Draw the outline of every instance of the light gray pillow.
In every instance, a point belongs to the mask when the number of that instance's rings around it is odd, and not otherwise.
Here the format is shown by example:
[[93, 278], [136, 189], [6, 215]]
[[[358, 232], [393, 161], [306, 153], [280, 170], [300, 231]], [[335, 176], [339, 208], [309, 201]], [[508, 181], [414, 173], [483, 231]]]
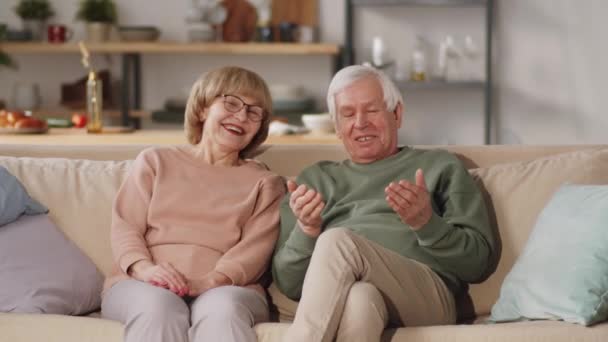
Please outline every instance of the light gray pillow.
[[523, 251], [502, 284], [500, 296], [491, 313], [491, 322], [506, 322], [539, 319], [560, 320], [589, 326], [608, 319], [608, 185], [563, 185], [556, 192], [539, 216], [537, 221]]
[[89, 313], [99, 308], [103, 281], [103, 277], [89, 258], [80, 251], [77, 246], [67, 239], [46, 214], [32, 216], [24, 215], [17, 220], [0, 228], [0, 312], [27, 313], [40, 313], [74, 315]]
[[30, 197], [25, 189], [18, 179], [10, 173], [2, 166], [0, 166], [0, 226], [1, 226], [14, 221], [23, 214], [30, 215], [35, 215], [48, 212], [47, 208], [42, 205]]

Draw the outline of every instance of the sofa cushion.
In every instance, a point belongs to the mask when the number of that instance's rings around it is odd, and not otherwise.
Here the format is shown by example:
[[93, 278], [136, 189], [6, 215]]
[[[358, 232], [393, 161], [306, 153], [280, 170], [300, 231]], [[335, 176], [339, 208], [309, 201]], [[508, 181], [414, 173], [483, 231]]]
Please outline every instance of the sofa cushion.
[[0, 226], [10, 223], [14, 221], [23, 214], [30, 215], [35, 215], [47, 212], [47, 208], [30, 197], [20, 182], [5, 168], [0, 166]]
[[471, 170], [472, 174], [480, 181], [479, 183], [486, 195], [492, 218], [498, 228], [500, 261], [494, 273], [484, 283], [472, 285], [470, 292], [476, 313], [480, 315], [489, 314], [491, 307], [498, 298], [500, 287], [506, 275], [514, 264], [516, 257], [520, 255], [537, 218], [542, 209], [556, 190], [564, 183], [587, 184], [608, 184], [608, 149], [597, 148], [550, 156], [530, 161], [505, 164]]
[[[414, 327], [384, 330], [381, 341], [390, 342], [409, 342], [414, 341], [435, 342], [443, 342], [447, 341], [454, 342], [512, 342], [516, 341], [537, 342], [604, 342], [608, 336], [608, 322], [589, 328], [562, 322], [546, 321], [515, 323], [435, 326], [421, 327]], [[284, 335], [290, 324], [286, 323], [263, 323], [255, 326], [259, 342], [281, 342]]]
[[558, 190], [541, 213], [523, 252], [506, 278], [502, 286], [499, 300], [492, 309], [491, 319], [496, 322], [529, 319], [561, 319], [568, 322], [590, 325], [608, 318], [608, 186], [588, 186], [565, 185]]
[[47, 313], [71, 315], [85, 314], [99, 308], [103, 278], [94, 265], [79, 249], [60, 232], [45, 213], [34, 216], [25, 215], [0, 229], [0, 278], [2, 282], [0, 289], [0, 312], [29, 313]]
[[[515, 341], [538, 342], [569, 342], [573, 341], [590, 342], [605, 342], [608, 335], [608, 322], [588, 328], [562, 322], [546, 321], [532, 322], [480, 325], [439, 326], [390, 329], [384, 332], [382, 341], [391, 342], [409, 342], [413, 341], [440, 342], [448, 341], [457, 342], [511, 342]], [[96, 318], [52, 315], [0, 314], [1, 341], [22, 342], [40, 341], [59, 342], [122, 342], [124, 331], [122, 324], [114, 321]], [[258, 342], [282, 342], [282, 337], [289, 325], [285, 323], [263, 323], [255, 326]]]
[[131, 161], [95, 161], [48, 158], [26, 158], [0, 157], [0, 165], [4, 166], [19, 179], [30, 195], [46, 205], [50, 209], [49, 216], [64, 233], [72, 241], [88, 256], [105, 275], [110, 273], [113, 262], [110, 241], [111, 207], [116, 193], [126, 175]]
[[60, 315], [8, 314], [0, 313], [0, 341], [21, 342], [31, 342], [35, 341], [56, 342], [123, 342], [124, 327], [120, 323], [113, 321], [96, 318]]

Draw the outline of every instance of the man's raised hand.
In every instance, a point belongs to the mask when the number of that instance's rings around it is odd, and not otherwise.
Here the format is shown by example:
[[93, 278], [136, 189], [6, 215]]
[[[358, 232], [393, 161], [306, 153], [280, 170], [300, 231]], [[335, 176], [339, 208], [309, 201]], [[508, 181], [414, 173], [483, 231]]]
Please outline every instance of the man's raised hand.
[[314, 189], [310, 189], [304, 184], [299, 185], [293, 181], [289, 180], [287, 183], [288, 190], [291, 194], [289, 205], [297, 219], [300, 227], [304, 233], [312, 237], [316, 237], [320, 235], [322, 222], [321, 213], [325, 204], [321, 194]]

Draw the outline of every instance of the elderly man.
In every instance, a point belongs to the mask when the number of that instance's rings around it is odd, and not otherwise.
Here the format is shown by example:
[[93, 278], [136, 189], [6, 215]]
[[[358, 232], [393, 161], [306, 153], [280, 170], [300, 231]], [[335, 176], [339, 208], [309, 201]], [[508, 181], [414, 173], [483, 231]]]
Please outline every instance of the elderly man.
[[403, 100], [397, 88], [383, 73], [366, 66], [350, 66], [337, 73], [329, 86], [327, 101], [337, 133], [351, 159], [340, 162], [320, 162], [305, 169], [294, 182], [287, 183], [291, 194], [284, 199], [281, 209], [281, 232], [273, 260], [273, 275], [278, 288], [289, 297], [300, 301], [294, 321], [284, 337], [284, 341], [379, 341], [385, 326], [410, 326], [452, 324], [456, 322], [455, 295], [466, 289], [467, 283], [478, 281], [489, 265], [495, 242], [482, 195], [469, 174], [456, 157], [442, 150], [420, 150], [398, 146], [398, 131], [403, 121]]

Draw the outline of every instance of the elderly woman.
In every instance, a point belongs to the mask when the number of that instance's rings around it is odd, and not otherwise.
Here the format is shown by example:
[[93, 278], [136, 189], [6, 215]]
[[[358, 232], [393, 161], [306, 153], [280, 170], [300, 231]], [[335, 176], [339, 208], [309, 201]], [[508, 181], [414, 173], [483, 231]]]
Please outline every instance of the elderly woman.
[[102, 304], [102, 316], [122, 322], [126, 326], [125, 341], [257, 341], [253, 326], [268, 319], [268, 306], [260, 280], [267, 267], [278, 234], [279, 220], [278, 207], [285, 190], [281, 178], [267, 170], [257, 162], [247, 159], [267, 137], [271, 110], [271, 98], [265, 82], [255, 73], [238, 67], [226, 67], [204, 74], [193, 86], [185, 112], [185, 129], [190, 146], [148, 148], [137, 157], [115, 200], [111, 232], [111, 243], [116, 264], [114, 274], [107, 279]]

